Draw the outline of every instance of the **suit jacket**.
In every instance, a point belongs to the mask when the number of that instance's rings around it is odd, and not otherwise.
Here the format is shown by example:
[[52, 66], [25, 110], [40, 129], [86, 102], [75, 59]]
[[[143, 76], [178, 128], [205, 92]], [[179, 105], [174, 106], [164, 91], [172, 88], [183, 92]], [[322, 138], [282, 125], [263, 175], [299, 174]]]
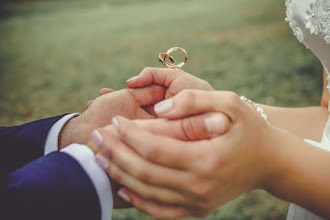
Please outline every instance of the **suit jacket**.
[[66, 220], [85, 219], [92, 220], [101, 218], [101, 211], [98, 197], [94, 187], [90, 179], [77, 161], [67, 154], [60, 152], [56, 152], [43, 156], [44, 150], [44, 146], [47, 136], [49, 130], [62, 116], [55, 117], [41, 120], [14, 127], [0, 127], [0, 219], [4, 220], [15, 219], [47, 220], [49, 219]]

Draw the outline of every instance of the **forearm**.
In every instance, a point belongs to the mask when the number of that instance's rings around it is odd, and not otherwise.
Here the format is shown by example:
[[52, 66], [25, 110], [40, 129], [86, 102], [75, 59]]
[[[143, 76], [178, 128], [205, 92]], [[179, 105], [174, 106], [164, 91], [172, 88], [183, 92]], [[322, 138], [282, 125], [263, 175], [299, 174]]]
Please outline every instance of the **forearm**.
[[321, 216], [328, 218], [330, 217], [330, 212], [329, 208], [330, 204], [330, 174], [329, 170], [330, 164], [330, 153], [308, 144], [293, 135], [283, 131], [273, 141], [274, 145], [273, 146], [277, 151], [276, 155], [273, 155], [274, 160], [272, 162], [276, 168], [276, 174], [271, 177], [266, 185], [265, 189], [279, 198], [292, 202], [305, 208]]
[[327, 107], [318, 106], [299, 108], [286, 108], [261, 105], [268, 116], [269, 123], [274, 126], [285, 130], [297, 136], [302, 139], [310, 139], [315, 141], [319, 141], [321, 140], [324, 127], [328, 118], [328, 112]]
[[[99, 202], [99, 198], [94, 185], [89, 177], [89, 173], [93, 173], [102, 172], [102, 170], [91, 169], [92, 171], [88, 173], [76, 159], [66, 153], [60, 152], [54, 152], [39, 158], [23, 166], [9, 174], [1, 180], [0, 193], [0, 219], [30, 219], [87, 219], [100, 219], [101, 213]], [[113, 208], [109, 205], [108, 210]], [[88, 155], [84, 154], [83, 159]], [[108, 195], [104, 191], [103, 195]], [[111, 215], [109, 213], [107, 220]], [[82, 149], [85, 154], [86, 150]], [[106, 175], [104, 178], [107, 179]]]

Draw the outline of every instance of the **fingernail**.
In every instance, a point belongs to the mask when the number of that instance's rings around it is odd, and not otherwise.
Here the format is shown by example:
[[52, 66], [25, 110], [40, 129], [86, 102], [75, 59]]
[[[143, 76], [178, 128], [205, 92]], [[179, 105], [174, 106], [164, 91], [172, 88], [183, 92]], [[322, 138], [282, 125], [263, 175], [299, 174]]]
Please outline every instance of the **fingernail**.
[[105, 170], [109, 167], [109, 164], [107, 159], [100, 154], [97, 154], [95, 157], [95, 159], [96, 163], [100, 166]]
[[119, 123], [116, 117], [113, 117], [112, 120], [112, 124], [116, 131], [117, 130], [118, 132], [119, 128]]
[[126, 82], [130, 82], [133, 81], [139, 77], [140, 76], [135, 76], [131, 78], [126, 81]]
[[217, 136], [223, 133], [223, 132], [225, 128], [224, 116], [222, 114], [218, 113], [217, 113], [206, 117], [204, 121], [206, 128], [209, 134], [213, 137]]
[[120, 189], [117, 193], [118, 196], [124, 200], [129, 203], [131, 203], [131, 199], [130, 198], [126, 193], [121, 190]]
[[154, 108], [155, 113], [160, 114], [162, 114], [167, 113], [171, 111], [173, 107], [173, 99], [171, 98], [172, 99], [168, 99], [160, 102], [155, 105]]
[[98, 130], [94, 130], [92, 134], [91, 135], [91, 139], [99, 146], [101, 146], [103, 142], [103, 137], [99, 131]]

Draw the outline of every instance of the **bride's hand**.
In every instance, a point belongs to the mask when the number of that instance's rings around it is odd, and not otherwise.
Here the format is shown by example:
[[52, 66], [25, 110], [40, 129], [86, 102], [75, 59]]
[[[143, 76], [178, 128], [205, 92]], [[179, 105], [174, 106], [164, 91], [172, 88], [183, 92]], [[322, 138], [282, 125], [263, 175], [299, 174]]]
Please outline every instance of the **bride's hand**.
[[165, 95], [165, 99], [170, 98], [177, 94], [183, 90], [188, 89], [196, 89], [201, 90], [214, 91], [211, 85], [207, 82], [203, 80], [185, 72], [179, 69], [154, 68], [147, 67], [137, 76], [133, 77], [126, 82], [127, 86], [131, 88], [139, 88], [149, 86], [153, 84], [164, 86], [166, 90]]
[[157, 105], [155, 109], [160, 116], [173, 119], [206, 112], [221, 112], [227, 115], [230, 121], [229, 131], [222, 135], [211, 139], [191, 142], [179, 140], [150, 132], [128, 120], [118, 116], [113, 120], [118, 130], [116, 135], [105, 129], [99, 130], [104, 139], [101, 150], [103, 156], [110, 159], [107, 164], [107, 170], [110, 176], [125, 187], [119, 191], [119, 195], [130, 202], [138, 209], [158, 218], [179, 218], [189, 216], [204, 216], [219, 206], [247, 191], [258, 188], [266, 188], [269, 180], [273, 178], [280, 178], [277, 175], [281, 169], [278, 154], [280, 150], [275, 148], [279, 137], [277, 129], [270, 126], [251, 105], [244, 102], [235, 94], [230, 92], [213, 92], [186, 90], [171, 99]]

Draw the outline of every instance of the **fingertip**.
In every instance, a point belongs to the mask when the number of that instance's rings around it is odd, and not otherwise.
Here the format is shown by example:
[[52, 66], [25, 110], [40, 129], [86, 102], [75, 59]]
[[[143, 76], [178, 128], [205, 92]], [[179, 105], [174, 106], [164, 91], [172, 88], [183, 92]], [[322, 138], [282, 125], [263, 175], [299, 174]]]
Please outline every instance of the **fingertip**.
[[158, 115], [163, 115], [168, 114], [171, 110], [172, 112], [173, 106], [173, 99], [171, 98], [169, 99], [167, 99], [157, 103], [157, 104], [154, 105], [154, 112]]
[[101, 167], [103, 168], [101, 169], [107, 170], [109, 167], [109, 162], [102, 154], [98, 153], [99, 154], [96, 154], [95, 158], [95, 162]]
[[87, 108], [85, 109], [88, 109], [94, 100], [89, 100], [91, 101], [88, 101], [85, 107]]
[[112, 120], [112, 124], [115, 129], [115, 130], [119, 131], [119, 122], [117, 118], [115, 117], [113, 117]]
[[103, 141], [104, 140], [102, 135], [97, 129], [93, 131], [91, 135], [91, 139], [92, 139], [94, 143], [100, 147], [102, 147]]
[[135, 83], [136, 81], [139, 77], [140, 76], [135, 76], [131, 78], [126, 81], [127, 86], [130, 87], [135, 87], [134, 81]]
[[118, 131], [118, 133], [122, 133], [123, 131], [122, 127], [123, 129], [125, 126], [130, 120], [122, 116], [118, 115], [112, 118], [112, 124], [116, 131]]
[[110, 93], [116, 91], [114, 89], [108, 88], [104, 88], [100, 90], [99, 93], [100, 96]]
[[130, 196], [129, 195], [128, 191], [126, 190], [124, 189], [126, 188], [121, 188], [117, 193], [118, 196], [125, 201], [129, 203], [133, 202], [132, 201]]

